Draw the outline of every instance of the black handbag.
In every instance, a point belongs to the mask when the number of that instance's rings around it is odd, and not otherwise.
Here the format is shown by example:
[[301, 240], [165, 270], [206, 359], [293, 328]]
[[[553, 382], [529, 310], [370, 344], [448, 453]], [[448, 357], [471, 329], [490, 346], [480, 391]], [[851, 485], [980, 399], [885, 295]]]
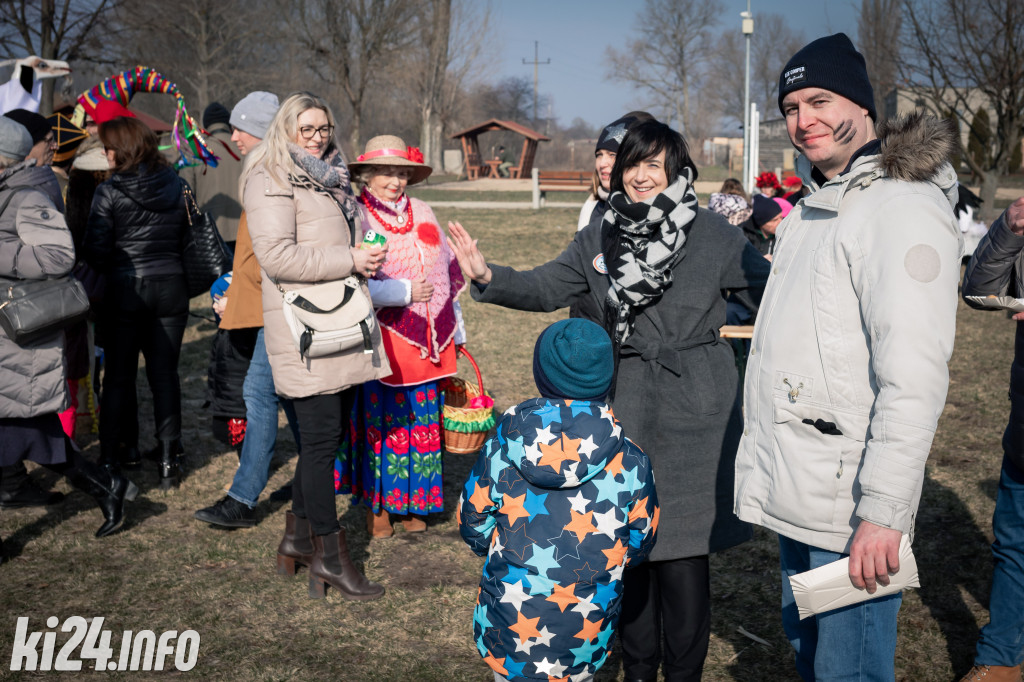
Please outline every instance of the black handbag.
[[58, 278], [42, 280], [14, 280], [0, 277], [0, 326], [8, 337], [19, 345], [30, 344], [52, 333], [86, 319], [90, 309], [88, 297], [82, 284], [70, 275]]
[[[90, 309], [88, 297], [82, 284], [70, 275], [44, 280], [32, 280], [5, 278], [0, 277], [0, 326], [8, 338], [20, 345], [29, 344], [52, 333], [86, 319]], [[5, 212], [16, 191], [11, 191], [0, 209], [0, 215]]]
[[182, 253], [183, 266], [186, 278], [189, 299], [208, 291], [217, 279], [232, 269], [233, 254], [219, 233], [213, 216], [208, 212], [201, 212], [190, 188], [186, 182], [181, 181], [189, 225]]

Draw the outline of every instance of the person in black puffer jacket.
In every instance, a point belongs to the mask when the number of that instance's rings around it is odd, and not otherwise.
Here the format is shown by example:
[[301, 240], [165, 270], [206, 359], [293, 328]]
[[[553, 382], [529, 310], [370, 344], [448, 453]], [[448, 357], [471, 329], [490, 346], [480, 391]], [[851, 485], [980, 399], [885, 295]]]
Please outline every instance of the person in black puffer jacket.
[[104, 340], [105, 370], [102, 388], [100, 431], [101, 459], [107, 466], [118, 467], [120, 450], [131, 451], [138, 446], [138, 419], [135, 386], [140, 350], [146, 360], [146, 372], [153, 398], [158, 446], [153, 454], [159, 454], [161, 487], [167, 488], [177, 483], [181, 439], [181, 404], [178, 361], [188, 314], [188, 298], [181, 254], [188, 223], [182, 182], [158, 150], [157, 136], [136, 118], [118, 117], [100, 125], [99, 131], [113, 175], [97, 187], [87, 225], [83, 249], [86, 262], [107, 277], [105, 296], [99, 311], [99, 327]]

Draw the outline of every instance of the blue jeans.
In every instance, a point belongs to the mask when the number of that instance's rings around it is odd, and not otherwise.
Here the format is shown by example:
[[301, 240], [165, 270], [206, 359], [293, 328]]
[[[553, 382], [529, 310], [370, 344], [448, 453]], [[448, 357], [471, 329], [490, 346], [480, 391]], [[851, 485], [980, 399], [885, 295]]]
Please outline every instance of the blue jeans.
[[267, 484], [270, 464], [274, 454], [278, 428], [278, 405], [282, 405], [298, 448], [300, 443], [292, 401], [277, 398], [264, 337], [264, 331], [261, 327], [257, 335], [252, 358], [243, 385], [243, 398], [246, 406], [247, 426], [240, 456], [240, 463], [228, 495], [252, 508], [256, 505], [259, 496]]
[[995, 541], [992, 546], [994, 565], [990, 604], [990, 621], [981, 631], [975, 663], [980, 665], [1015, 666], [1024, 662], [1024, 474], [1004, 456], [993, 523]]
[[847, 555], [813, 547], [779, 535], [782, 582], [782, 619], [785, 633], [796, 653], [796, 668], [804, 681], [861, 681], [874, 680], [892, 682], [895, 678], [894, 660], [897, 634], [897, 616], [903, 596], [899, 593], [852, 605], [800, 620], [788, 577], [840, 559]]

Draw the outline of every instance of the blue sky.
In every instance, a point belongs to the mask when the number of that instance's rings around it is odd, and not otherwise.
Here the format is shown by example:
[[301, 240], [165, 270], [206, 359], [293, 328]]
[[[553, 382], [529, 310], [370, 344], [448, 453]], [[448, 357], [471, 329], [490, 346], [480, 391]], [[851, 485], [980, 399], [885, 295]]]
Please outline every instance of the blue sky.
[[[594, 125], [602, 125], [643, 104], [643, 96], [627, 85], [605, 79], [604, 53], [609, 45], [620, 47], [633, 37], [634, 12], [643, 10], [642, 0], [495, 0], [492, 5], [491, 71], [497, 78], [520, 76], [533, 80], [533, 65], [523, 65], [534, 60], [534, 40], [539, 41], [539, 61], [552, 60], [539, 66], [539, 92], [553, 97], [553, 114], [565, 126], [578, 116]], [[807, 41], [839, 31], [847, 32], [855, 40], [860, 0], [750, 0], [753, 15], [777, 13], [789, 17], [794, 30], [802, 30]], [[746, 10], [747, 0], [724, 0], [722, 26], [740, 26], [739, 13]]]

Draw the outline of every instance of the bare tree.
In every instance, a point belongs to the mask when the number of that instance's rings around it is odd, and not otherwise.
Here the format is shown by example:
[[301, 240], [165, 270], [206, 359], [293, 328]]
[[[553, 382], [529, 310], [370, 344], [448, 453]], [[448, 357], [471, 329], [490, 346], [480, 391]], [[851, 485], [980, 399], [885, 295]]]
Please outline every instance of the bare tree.
[[[37, 55], [45, 61], [55, 59], [71, 62], [95, 58], [98, 54], [97, 42], [93, 40], [94, 35], [120, 0], [0, 0], [0, 48], [13, 56]], [[43, 82], [40, 107], [42, 114], [51, 114], [53, 106], [53, 80]]]
[[1024, 31], [1024, 3], [1019, 0], [907, 0], [905, 15], [908, 49], [901, 65], [902, 75], [940, 116], [952, 110], [965, 127], [970, 125], [980, 104], [988, 108], [994, 119], [994, 133], [978, 158], [966, 153], [961, 156], [981, 182], [980, 194], [988, 212], [992, 210], [999, 178], [1008, 172], [1010, 162], [1024, 135]]
[[431, 0], [419, 4], [421, 35], [419, 48], [408, 53], [409, 57], [403, 62], [402, 69], [419, 104], [420, 112], [420, 143], [426, 162], [437, 169], [442, 165], [443, 134], [455, 112], [460, 90], [466, 80], [483, 69], [485, 65], [481, 57], [490, 19], [489, 5], [463, 0]]
[[268, 4], [259, 0], [178, 0], [173, 4], [155, 0], [139, 0], [117, 15], [123, 28], [116, 52], [125, 65], [143, 64], [155, 68], [177, 84], [190, 104], [191, 113], [198, 116], [210, 102], [218, 100], [228, 106], [258, 83], [263, 88], [260, 50], [266, 46], [266, 22], [253, 19]]
[[645, 0], [644, 9], [636, 13], [638, 18], [635, 28], [636, 38], [630, 41], [623, 52], [609, 47], [606, 56], [609, 77], [627, 83], [649, 95], [655, 107], [667, 112], [688, 137], [696, 137], [690, 129], [695, 107], [691, 104], [713, 52], [712, 47], [714, 40], [710, 32], [723, 12], [719, 0]]
[[349, 106], [351, 113], [349, 143], [353, 151], [359, 150], [364, 102], [371, 84], [384, 96], [396, 85], [379, 77], [388, 63], [394, 61], [401, 51], [413, 44], [415, 33], [409, 30], [415, 19], [415, 6], [412, 0], [295, 0], [287, 9], [288, 16], [293, 17], [292, 36], [310, 57], [310, 67], [319, 79], [338, 88]]
[[[777, 14], [755, 16], [754, 32], [751, 37], [751, 102], [757, 104], [764, 120], [779, 114], [777, 101], [779, 76], [788, 59], [806, 43], [803, 33], [791, 28], [787, 19]], [[746, 46], [740, 26], [721, 35], [717, 57], [711, 67], [706, 89], [717, 97], [717, 107], [725, 118], [741, 125], [744, 119], [744, 78]]]
[[861, 11], [858, 21], [858, 47], [865, 58], [868, 75], [874, 91], [876, 112], [882, 117], [896, 113], [885, 111], [885, 97], [897, 86], [897, 65], [900, 60], [903, 0], [862, 0]]

